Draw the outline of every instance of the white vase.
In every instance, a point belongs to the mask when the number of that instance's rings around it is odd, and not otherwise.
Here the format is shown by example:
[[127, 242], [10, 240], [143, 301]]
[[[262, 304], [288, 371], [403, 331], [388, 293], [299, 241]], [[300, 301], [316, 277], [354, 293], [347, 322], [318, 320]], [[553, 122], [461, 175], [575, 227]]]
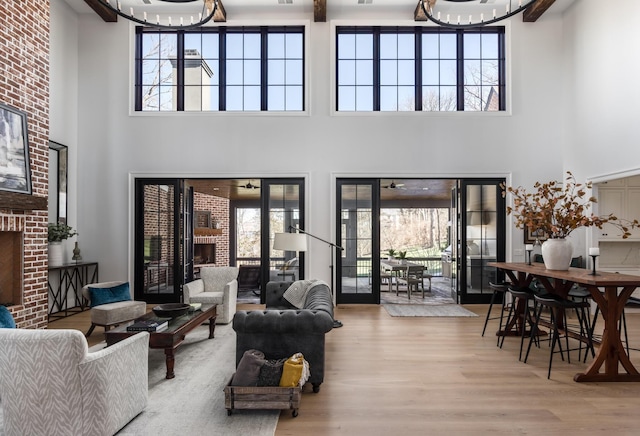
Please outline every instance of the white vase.
[[64, 264], [63, 247], [62, 242], [49, 242], [48, 253], [48, 262], [50, 267], [60, 266]]
[[570, 266], [573, 253], [573, 248], [571, 242], [562, 238], [558, 238], [556, 239], [548, 239], [542, 243], [542, 253], [543, 259], [546, 269], [551, 270], [568, 270]]

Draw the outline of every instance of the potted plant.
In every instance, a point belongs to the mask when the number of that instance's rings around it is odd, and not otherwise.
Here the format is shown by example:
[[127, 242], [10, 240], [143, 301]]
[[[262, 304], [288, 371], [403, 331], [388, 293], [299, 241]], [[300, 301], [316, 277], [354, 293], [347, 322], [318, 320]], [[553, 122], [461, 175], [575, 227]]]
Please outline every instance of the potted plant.
[[407, 252], [406, 250], [404, 251], [399, 251], [397, 256], [400, 261], [401, 264], [406, 264], [406, 258]]
[[590, 212], [592, 205], [598, 201], [594, 196], [587, 196], [587, 190], [591, 190], [592, 182], [578, 183], [571, 172], [567, 170], [567, 177], [563, 183], [559, 181], [550, 181], [545, 183], [535, 182], [533, 192], [529, 192], [521, 186], [515, 187], [507, 187], [503, 185], [503, 197], [508, 194], [513, 197], [513, 206], [507, 206], [507, 214], [512, 214], [515, 218], [514, 223], [517, 228], [523, 229], [527, 228], [533, 233], [543, 234], [548, 238], [542, 245], [542, 255], [547, 269], [564, 270], [569, 268], [573, 252], [571, 244], [565, 238], [578, 228], [594, 226], [601, 228], [606, 223], [612, 224], [622, 232], [622, 238], [626, 240], [630, 235], [629, 230], [639, 226], [638, 220], [622, 220], [612, 214], [604, 216], [597, 216]]
[[387, 250], [387, 259], [391, 260], [392, 259], [395, 257], [396, 253], [397, 252], [393, 249], [391, 248]]
[[78, 234], [73, 228], [63, 223], [48, 223], [48, 230], [49, 254], [49, 266], [58, 266], [63, 264], [63, 258], [62, 241]]

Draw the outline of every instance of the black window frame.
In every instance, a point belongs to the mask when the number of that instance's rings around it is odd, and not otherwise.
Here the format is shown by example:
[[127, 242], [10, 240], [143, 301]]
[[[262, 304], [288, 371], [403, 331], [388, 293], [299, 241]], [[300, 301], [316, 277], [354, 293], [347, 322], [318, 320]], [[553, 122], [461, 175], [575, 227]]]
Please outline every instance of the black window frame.
[[[199, 112], [226, 112], [227, 104], [226, 37], [230, 33], [241, 33], [252, 34], [259, 33], [261, 37], [260, 48], [261, 56], [260, 65], [260, 112], [273, 112], [298, 113], [306, 111], [306, 46], [305, 48], [306, 29], [304, 25], [290, 25], [285, 26], [226, 26], [208, 27], [186, 30], [167, 30], [141, 26], [135, 26], [135, 44], [134, 111], [144, 113]], [[302, 91], [301, 99], [302, 109], [290, 110], [268, 110], [268, 104], [268, 34], [279, 33], [302, 34]], [[219, 64], [218, 103], [218, 109], [196, 111], [192, 110], [185, 111], [185, 77], [184, 73], [185, 61], [185, 40], [184, 36], [189, 33], [202, 34], [216, 33], [219, 35], [218, 42]], [[144, 87], [142, 62], [143, 64], [143, 34], [177, 34], [176, 73], [177, 86], [175, 110], [160, 110], [152, 111], [144, 110], [142, 94]], [[257, 111], [244, 109], [231, 111], [240, 113]]]
[[[393, 112], [395, 111], [381, 111], [380, 54], [380, 35], [387, 33], [405, 34], [410, 33], [414, 35], [415, 47], [415, 72], [414, 91], [415, 107], [413, 111], [423, 112], [423, 73], [421, 65], [422, 59], [422, 36], [426, 34], [456, 34], [456, 100], [457, 104], [455, 112], [465, 112], [464, 53], [464, 34], [496, 34], [498, 38], [498, 85], [498, 110], [493, 112], [503, 112], [507, 110], [506, 103], [506, 65], [505, 26], [490, 26], [467, 29], [452, 29], [428, 26], [336, 26], [335, 51], [335, 111], [340, 113], [351, 112], [365, 113], [370, 112]], [[347, 111], [339, 109], [340, 105], [339, 95], [340, 91], [339, 80], [339, 70], [340, 36], [346, 34], [373, 34], [373, 73], [373, 109], [368, 111]], [[466, 112], [479, 112], [476, 110], [466, 110]], [[441, 110], [432, 112], [445, 112]], [[397, 110], [395, 112], [404, 112]]]

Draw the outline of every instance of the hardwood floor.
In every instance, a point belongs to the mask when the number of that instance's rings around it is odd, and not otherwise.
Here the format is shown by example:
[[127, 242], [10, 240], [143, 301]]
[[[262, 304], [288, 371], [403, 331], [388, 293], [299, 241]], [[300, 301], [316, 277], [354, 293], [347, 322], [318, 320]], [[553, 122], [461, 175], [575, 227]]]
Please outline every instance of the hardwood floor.
[[[488, 328], [485, 337], [480, 336], [487, 305], [464, 306], [481, 316], [454, 318], [391, 318], [382, 306], [364, 305], [342, 305], [336, 308], [336, 315], [345, 325], [327, 334], [325, 380], [318, 395], [305, 388], [298, 417], [292, 418], [290, 411], [282, 411], [275, 436], [310, 434], [317, 435], [402, 435], [407, 434], [430, 435], [528, 434], [561, 435], [638, 435], [640, 424], [636, 414], [640, 407], [640, 383], [575, 383], [571, 377], [589, 364], [577, 363], [577, 353], [572, 353], [572, 363], [563, 362], [556, 354], [550, 380], [546, 378], [549, 354], [547, 348], [533, 349], [527, 364], [518, 361], [519, 338], [507, 338], [502, 350], [496, 347], [495, 320]], [[89, 328], [88, 312], [50, 323], [50, 328]], [[640, 313], [627, 313], [627, 319], [632, 346], [639, 347]], [[90, 344], [102, 341], [102, 329], [97, 329], [90, 339]], [[640, 352], [631, 351], [632, 362], [640, 369]], [[256, 309], [258, 305], [241, 305], [242, 309]]]

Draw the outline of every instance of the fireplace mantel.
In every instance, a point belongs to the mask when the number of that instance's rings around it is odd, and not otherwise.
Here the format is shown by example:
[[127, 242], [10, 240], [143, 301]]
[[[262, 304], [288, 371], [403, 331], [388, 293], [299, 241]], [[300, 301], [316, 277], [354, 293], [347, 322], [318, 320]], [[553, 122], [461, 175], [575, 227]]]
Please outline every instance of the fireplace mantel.
[[9, 192], [0, 192], [0, 209], [21, 210], [19, 211], [30, 210], [47, 210], [48, 206], [48, 201], [47, 197], [43, 197], [32, 195]]

